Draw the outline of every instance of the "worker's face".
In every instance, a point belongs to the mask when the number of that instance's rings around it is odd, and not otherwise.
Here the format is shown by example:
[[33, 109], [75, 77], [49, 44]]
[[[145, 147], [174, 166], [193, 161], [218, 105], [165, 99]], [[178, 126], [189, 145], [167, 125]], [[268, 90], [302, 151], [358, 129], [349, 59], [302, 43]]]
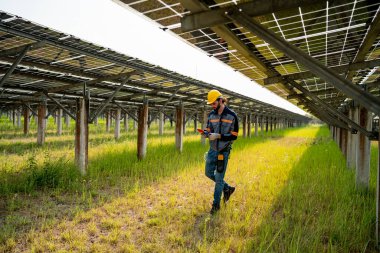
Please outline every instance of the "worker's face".
[[220, 104], [219, 99], [215, 101], [211, 104], [211, 105], [214, 110], [218, 109], [219, 107], [219, 102]]

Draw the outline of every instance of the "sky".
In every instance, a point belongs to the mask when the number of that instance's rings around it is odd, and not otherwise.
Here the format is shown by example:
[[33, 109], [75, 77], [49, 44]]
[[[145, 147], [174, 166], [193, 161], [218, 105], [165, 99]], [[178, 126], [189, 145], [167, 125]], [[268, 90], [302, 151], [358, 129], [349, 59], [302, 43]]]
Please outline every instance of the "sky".
[[208, 57], [205, 53], [183, 41], [178, 37], [159, 28], [159, 25], [149, 20], [139, 13], [128, 7], [122, 6], [110, 0], [4, 0], [0, 0], [0, 9], [36, 23], [77, 37], [86, 41], [106, 47], [116, 51], [177, 72], [184, 75], [213, 84], [273, 105], [304, 115], [304, 111], [252, 81], [248, 78], [212, 57]]

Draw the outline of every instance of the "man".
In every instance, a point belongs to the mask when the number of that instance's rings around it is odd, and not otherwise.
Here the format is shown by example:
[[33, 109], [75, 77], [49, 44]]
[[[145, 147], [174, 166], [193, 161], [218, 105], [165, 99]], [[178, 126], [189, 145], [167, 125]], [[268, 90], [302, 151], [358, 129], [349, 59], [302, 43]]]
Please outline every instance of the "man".
[[215, 182], [214, 197], [211, 212], [209, 213], [214, 214], [220, 209], [221, 196], [223, 191], [223, 200], [225, 204], [228, 201], [230, 197], [235, 190], [235, 187], [231, 187], [223, 180], [226, 172], [229, 155], [233, 141], [237, 139], [238, 133], [238, 119], [236, 114], [225, 105], [226, 100], [218, 90], [210, 90], [206, 99], [209, 101], [206, 103], [211, 105], [213, 109], [208, 116], [207, 126], [204, 132], [205, 137], [209, 137], [210, 147], [207, 156], [205, 172], [206, 176]]

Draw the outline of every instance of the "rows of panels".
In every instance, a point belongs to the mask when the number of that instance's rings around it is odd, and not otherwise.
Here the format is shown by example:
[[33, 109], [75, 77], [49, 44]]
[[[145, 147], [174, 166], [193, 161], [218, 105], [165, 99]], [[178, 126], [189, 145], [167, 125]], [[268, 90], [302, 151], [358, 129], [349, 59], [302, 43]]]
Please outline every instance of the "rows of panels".
[[[132, 108], [142, 104], [146, 99], [153, 108], [172, 108], [181, 103], [189, 110], [197, 110], [205, 105], [205, 95], [214, 86], [140, 60], [114, 51], [110, 49], [81, 40], [73, 36], [38, 25], [11, 14], [0, 12], [0, 106], [7, 107], [28, 103], [39, 103], [46, 100], [52, 103], [51, 98], [69, 107], [74, 104], [76, 98], [84, 96], [84, 86], [91, 99], [91, 107], [97, 107], [111, 97], [113, 102], [126, 107]], [[282, 109], [224, 89], [219, 89], [229, 97], [231, 107], [237, 110], [246, 110], [274, 115], [300, 118], [304, 117]], [[120, 86], [119, 92], [114, 91]]]
[[[314, 1], [312, 5], [307, 1], [291, 1], [298, 2], [299, 6], [285, 10], [270, 12], [254, 17], [260, 24], [330, 68], [348, 65], [355, 62], [357, 55], [371, 28], [380, 24], [373, 23], [379, 12], [380, 2], [368, 0], [348, 1]], [[236, 6], [250, 1], [207, 0], [201, 1], [193, 0], [189, 1], [173, 0], [117, 0], [116, 2], [122, 3], [134, 9], [160, 24], [164, 30], [169, 30], [190, 43], [223, 62], [260, 84], [265, 85], [268, 75], [245, 57], [241, 52], [229, 44], [215, 32], [215, 27], [206, 27], [187, 32], [184, 32], [181, 26], [181, 19], [193, 13], [183, 7], [184, 3], [188, 5], [205, 6], [203, 10], [207, 11]], [[268, 69], [278, 75], [284, 76], [309, 71], [304, 66], [290, 58], [243, 27], [232, 22], [224, 22], [224, 26], [243, 42]], [[338, 107], [347, 97], [325, 81], [317, 77], [296, 79], [310, 91], [318, 93], [320, 98]], [[354, 71], [351, 78], [352, 82], [358, 85], [369, 84], [371, 93], [376, 96], [380, 96], [379, 87], [379, 71], [378, 66], [372, 67], [363, 67]], [[378, 33], [363, 60], [368, 61], [378, 60], [380, 52], [380, 37]], [[279, 82], [266, 86], [269, 90], [286, 99], [290, 92]], [[257, 1], [271, 9], [272, 1]], [[342, 76], [346, 76], [348, 72], [339, 72]], [[291, 101], [296, 103], [296, 99]]]

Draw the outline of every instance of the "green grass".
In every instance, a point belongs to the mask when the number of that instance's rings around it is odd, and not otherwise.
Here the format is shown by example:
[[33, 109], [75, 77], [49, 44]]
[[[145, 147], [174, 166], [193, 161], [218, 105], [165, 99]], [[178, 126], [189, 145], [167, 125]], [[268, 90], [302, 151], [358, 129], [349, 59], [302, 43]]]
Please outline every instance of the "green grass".
[[0, 158], [7, 163], [0, 166], [0, 252], [223, 252], [374, 252], [375, 200], [377, 146], [373, 145], [370, 187], [366, 192], [355, 190], [355, 172], [346, 169], [344, 159], [337, 146], [330, 138], [326, 127], [311, 127], [277, 130], [259, 137], [241, 138], [234, 144], [225, 179], [237, 189], [227, 206], [223, 206], [219, 214], [212, 217], [208, 214], [212, 202], [213, 184], [204, 174], [204, 162], [203, 157], [208, 148], [200, 144], [199, 136], [192, 132], [193, 126], [188, 127], [182, 155], [174, 147], [174, 128], [165, 125], [165, 136], [159, 136], [157, 126], [153, 124], [149, 131], [147, 157], [142, 162], [136, 159], [136, 131], [122, 133], [121, 139], [114, 141], [112, 129], [110, 133], [104, 133], [104, 122], [100, 121], [98, 127], [90, 125], [89, 165], [88, 174], [82, 178], [73, 164], [74, 147], [72, 129], [65, 129], [63, 136], [55, 136], [54, 124], [48, 125], [47, 145], [40, 147], [33, 144], [36, 140], [34, 133], [24, 137], [20, 130], [12, 127], [1, 117], [0, 148]]

